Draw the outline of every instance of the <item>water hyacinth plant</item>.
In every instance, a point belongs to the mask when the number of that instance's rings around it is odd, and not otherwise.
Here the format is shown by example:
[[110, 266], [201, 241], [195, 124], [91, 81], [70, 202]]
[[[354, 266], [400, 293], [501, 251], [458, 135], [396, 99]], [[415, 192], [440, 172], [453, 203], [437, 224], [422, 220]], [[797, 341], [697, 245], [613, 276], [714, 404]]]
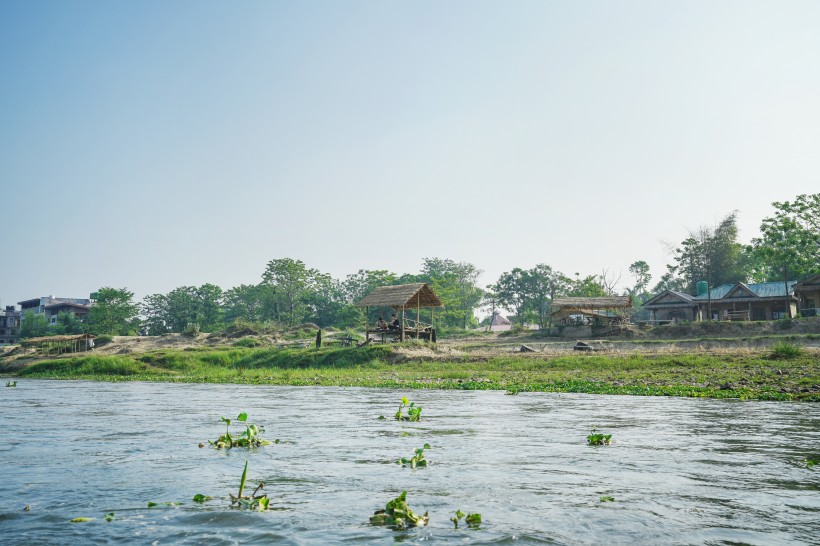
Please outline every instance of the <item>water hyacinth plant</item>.
[[603, 445], [610, 445], [611, 441], [612, 434], [606, 435], [598, 433], [596, 428], [594, 426], [591, 434], [587, 436], [587, 441], [589, 445], [596, 445], [594, 446]]
[[477, 513], [466, 514], [459, 509], [455, 512], [455, 516], [449, 519], [454, 523], [455, 528], [458, 528], [459, 521], [463, 518], [465, 519], [465, 523], [470, 527], [477, 527], [482, 521], [481, 515]]
[[246, 483], [248, 466], [248, 461], [246, 461], [241, 478], [237, 497], [231, 494], [231, 505], [237, 505], [238, 508], [262, 511], [267, 511], [269, 504], [269, 499], [266, 494], [258, 495], [259, 491], [264, 488], [264, 483], [260, 482], [252, 494], [248, 496], [244, 496], [243, 494]]
[[221, 421], [226, 424], [226, 432], [215, 441], [209, 441], [209, 444], [219, 449], [223, 448], [242, 447], [258, 447], [271, 444], [270, 442], [261, 438], [259, 434], [265, 431], [263, 427], [253, 424], [247, 423], [248, 415], [245, 411], [237, 416], [236, 420], [246, 424], [245, 430], [236, 437], [230, 434], [230, 428], [232, 421], [224, 417], [220, 417]]
[[4, 385], [7, 387], [17, 387], [17, 381], [9, 381]]
[[430, 449], [430, 444], [425, 443], [422, 448], [416, 448], [414, 451], [414, 455], [410, 458], [402, 458], [397, 460], [396, 463], [405, 466], [410, 466], [411, 468], [422, 467], [427, 467], [427, 461], [424, 454], [424, 449]]
[[[395, 415], [395, 420], [412, 421], [420, 421], [420, 416], [422, 409], [420, 406], [416, 406], [414, 402], [410, 402], [407, 397], [402, 397], [400, 405]], [[403, 415], [403, 410], [407, 407], [407, 415]]]
[[419, 527], [427, 525], [429, 517], [427, 512], [420, 516], [414, 513], [410, 508], [406, 501], [407, 492], [403, 491], [398, 497], [388, 502], [384, 510], [377, 510], [370, 519], [371, 525], [379, 525], [392, 526], [398, 529], [405, 529], [409, 527]]

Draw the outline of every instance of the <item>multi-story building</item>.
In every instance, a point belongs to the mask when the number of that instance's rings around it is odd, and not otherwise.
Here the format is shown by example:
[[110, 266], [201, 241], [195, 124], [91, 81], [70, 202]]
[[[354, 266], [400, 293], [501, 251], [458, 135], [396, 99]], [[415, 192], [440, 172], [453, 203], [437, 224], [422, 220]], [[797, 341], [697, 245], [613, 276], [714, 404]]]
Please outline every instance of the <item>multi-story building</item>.
[[21, 308], [22, 315], [29, 311], [35, 314], [44, 314], [49, 324], [54, 324], [57, 320], [57, 315], [62, 312], [69, 312], [81, 319], [85, 318], [92, 304], [91, 299], [69, 298], [56, 298], [52, 296], [47, 296], [18, 302]]
[[20, 326], [21, 312], [16, 310], [15, 306], [6, 306], [4, 311], [0, 311], [0, 345], [17, 344], [20, 342]]

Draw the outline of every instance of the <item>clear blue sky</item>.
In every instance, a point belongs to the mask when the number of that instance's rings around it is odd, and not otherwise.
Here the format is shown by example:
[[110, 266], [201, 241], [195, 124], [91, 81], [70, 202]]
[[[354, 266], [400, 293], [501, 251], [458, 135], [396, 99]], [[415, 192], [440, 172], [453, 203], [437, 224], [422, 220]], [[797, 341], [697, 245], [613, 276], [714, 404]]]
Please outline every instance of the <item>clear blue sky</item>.
[[0, 298], [4, 305], [47, 294], [79, 298], [102, 286], [129, 287], [139, 297], [207, 281], [225, 288], [258, 281], [269, 259], [291, 256], [338, 278], [362, 268], [417, 272], [424, 256], [472, 262], [485, 271], [482, 283], [494, 282], [501, 272], [544, 262], [568, 274], [625, 273], [633, 260], [647, 260], [656, 279], [669, 261], [662, 242], [679, 243], [689, 231], [738, 209], [742, 240], [753, 238], [771, 203], [820, 190], [820, 1], [464, 2], [275, 2], [2, 0], [0, 4], [0, 196], [2, 208]]

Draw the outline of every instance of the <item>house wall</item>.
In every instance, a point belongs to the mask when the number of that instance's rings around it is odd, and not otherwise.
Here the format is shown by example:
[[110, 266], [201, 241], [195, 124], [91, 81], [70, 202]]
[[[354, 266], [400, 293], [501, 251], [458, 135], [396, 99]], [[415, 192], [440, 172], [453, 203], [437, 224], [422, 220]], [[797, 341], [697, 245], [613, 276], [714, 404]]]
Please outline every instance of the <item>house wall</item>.
[[820, 288], [813, 290], [806, 290], [800, 291], [798, 295], [799, 301], [798, 305], [800, 313], [804, 316], [817, 316], [820, 312]]
[[[725, 320], [727, 312], [740, 311], [749, 311], [750, 320], [774, 320], [790, 316], [786, 311], [785, 303], [781, 298], [779, 302], [776, 299], [757, 303], [739, 302], [717, 300], [711, 301], [712, 320]], [[709, 306], [703, 303], [699, 303], [701, 320], [708, 319]], [[797, 303], [791, 300], [790, 304], [791, 312], [791, 316], [795, 316], [797, 312]]]

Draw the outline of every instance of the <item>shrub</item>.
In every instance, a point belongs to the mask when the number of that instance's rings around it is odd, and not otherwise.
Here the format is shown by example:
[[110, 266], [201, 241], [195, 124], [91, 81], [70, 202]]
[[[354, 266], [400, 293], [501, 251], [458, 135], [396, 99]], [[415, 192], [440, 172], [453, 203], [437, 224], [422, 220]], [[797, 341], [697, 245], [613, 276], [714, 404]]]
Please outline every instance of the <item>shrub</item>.
[[792, 359], [801, 356], [803, 353], [803, 349], [801, 346], [786, 342], [781, 341], [774, 344], [772, 348], [771, 358], [778, 359]]
[[101, 346], [105, 345], [109, 343], [113, 340], [113, 336], [109, 334], [102, 334], [97, 336], [94, 340], [95, 346]]
[[196, 337], [200, 332], [200, 325], [197, 323], [188, 323], [181, 333], [188, 337]]
[[250, 348], [259, 347], [264, 345], [263, 341], [257, 338], [251, 337], [247, 337], [235, 341], [232, 345], [235, 347]]

